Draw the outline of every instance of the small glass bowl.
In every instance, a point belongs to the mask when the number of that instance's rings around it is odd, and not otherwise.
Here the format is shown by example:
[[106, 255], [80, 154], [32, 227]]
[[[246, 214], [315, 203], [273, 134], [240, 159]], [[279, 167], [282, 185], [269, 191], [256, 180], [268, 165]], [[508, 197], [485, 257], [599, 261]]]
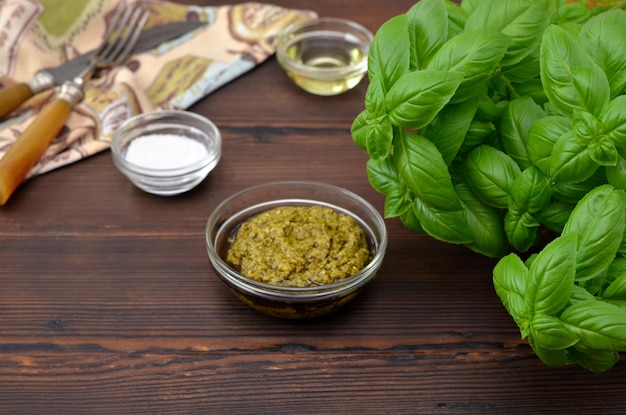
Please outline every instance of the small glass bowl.
[[[241, 301], [255, 309], [272, 316], [290, 319], [304, 319], [322, 316], [339, 309], [355, 297], [376, 275], [382, 263], [387, 244], [387, 233], [384, 220], [374, 207], [358, 195], [336, 186], [316, 182], [296, 181], [285, 181], [258, 185], [236, 193], [217, 206], [208, 219], [206, 230], [206, 242], [209, 259], [214, 269], [222, 280]], [[302, 288], [277, 286], [256, 281], [242, 275], [230, 266], [224, 259], [228, 244], [228, 239], [242, 222], [255, 215], [279, 206], [311, 206], [322, 205], [333, 209], [338, 212], [352, 216], [365, 231], [372, 254], [370, 262], [357, 273], [337, 282], [319, 286]]]
[[310, 93], [318, 95], [327, 96], [340, 94], [355, 87], [361, 80], [367, 72], [368, 53], [373, 37], [371, 32], [360, 24], [348, 20], [336, 18], [319, 18], [294, 22], [284, 30], [279, 38], [276, 51], [277, 60], [290, 78], [299, 86]]
[[[202, 182], [219, 161], [221, 156], [221, 134], [215, 124], [206, 118], [190, 112], [173, 110], [162, 110], [137, 115], [124, 122], [112, 137], [111, 148], [114, 164], [135, 185], [146, 192], [162, 196], [173, 196], [190, 190]], [[144, 141], [139, 145], [139, 139]], [[132, 145], [136, 146], [131, 150]]]

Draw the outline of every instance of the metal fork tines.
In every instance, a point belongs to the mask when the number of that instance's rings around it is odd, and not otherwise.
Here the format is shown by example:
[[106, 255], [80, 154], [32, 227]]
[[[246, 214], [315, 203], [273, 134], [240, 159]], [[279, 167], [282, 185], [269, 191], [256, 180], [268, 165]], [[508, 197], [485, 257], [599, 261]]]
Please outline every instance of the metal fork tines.
[[92, 76], [95, 70], [113, 67], [122, 64], [130, 54], [138, 40], [149, 16], [149, 11], [144, 9], [137, 3], [120, 2], [99, 47], [93, 54], [84, 70], [73, 80], [68, 82], [62, 86], [59, 98], [68, 100], [72, 105], [76, 105], [83, 97], [83, 89], [85, 84]]

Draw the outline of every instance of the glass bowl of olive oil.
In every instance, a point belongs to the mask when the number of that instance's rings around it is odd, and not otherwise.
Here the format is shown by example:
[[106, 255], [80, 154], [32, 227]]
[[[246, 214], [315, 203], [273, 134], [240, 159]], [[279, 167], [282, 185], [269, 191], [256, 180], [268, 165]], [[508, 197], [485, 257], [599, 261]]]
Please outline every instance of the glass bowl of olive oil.
[[367, 72], [368, 53], [374, 35], [360, 24], [348, 20], [337, 18], [317, 18], [312, 20], [299, 21], [287, 27], [279, 37], [276, 53], [278, 62], [292, 80], [303, 89], [310, 93], [317, 95], [328, 96], [340, 94], [353, 88], [360, 82]]

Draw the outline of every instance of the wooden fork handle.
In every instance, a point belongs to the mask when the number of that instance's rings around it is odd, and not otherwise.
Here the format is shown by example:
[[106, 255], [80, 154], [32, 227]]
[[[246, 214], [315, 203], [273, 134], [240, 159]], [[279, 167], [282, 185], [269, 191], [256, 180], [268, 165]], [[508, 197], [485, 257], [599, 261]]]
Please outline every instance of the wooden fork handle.
[[4, 205], [14, 191], [24, 179], [30, 170], [41, 157], [63, 127], [68, 119], [73, 107], [67, 100], [57, 98], [45, 106], [26, 129], [11, 146], [0, 160], [0, 205]]
[[34, 92], [28, 84], [24, 82], [20, 82], [0, 89], [0, 117], [3, 117], [17, 108], [23, 103], [34, 95]]

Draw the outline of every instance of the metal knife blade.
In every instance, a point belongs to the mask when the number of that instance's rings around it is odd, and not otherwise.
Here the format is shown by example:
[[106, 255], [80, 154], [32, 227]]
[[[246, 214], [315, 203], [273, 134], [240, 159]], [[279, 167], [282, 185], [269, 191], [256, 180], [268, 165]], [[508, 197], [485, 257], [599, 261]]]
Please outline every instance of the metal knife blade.
[[[154, 48], [167, 41], [175, 39], [199, 27], [205, 25], [205, 22], [180, 22], [163, 25], [148, 29], [142, 32], [138, 40], [131, 53], [133, 55], [147, 51]], [[92, 52], [88, 52], [77, 57], [59, 66], [43, 70], [53, 77], [55, 85], [59, 85], [68, 80], [72, 79], [79, 74], [88, 62]]]
[[[35, 94], [58, 85], [77, 76], [87, 65], [93, 51], [90, 51], [56, 67], [39, 71], [31, 81], [19, 83], [0, 89], [0, 117], [5, 116]], [[148, 29], [142, 32], [131, 54], [138, 54], [154, 48], [167, 41], [173, 40], [206, 24], [205, 22], [192, 21], [188, 22], [179, 22], [163, 25]]]

